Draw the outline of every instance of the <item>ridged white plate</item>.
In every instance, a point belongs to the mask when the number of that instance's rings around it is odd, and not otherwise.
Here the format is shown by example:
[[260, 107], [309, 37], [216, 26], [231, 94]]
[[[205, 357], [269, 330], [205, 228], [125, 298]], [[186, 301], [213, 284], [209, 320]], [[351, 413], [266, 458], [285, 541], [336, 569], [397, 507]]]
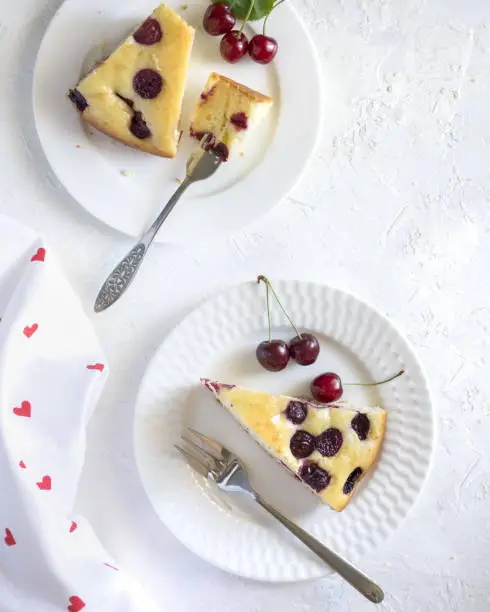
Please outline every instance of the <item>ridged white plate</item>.
[[[354, 296], [329, 287], [306, 282], [277, 281], [276, 288], [290, 314], [302, 330], [311, 330], [319, 336], [322, 349], [317, 363], [306, 368], [292, 363], [280, 374], [264, 371], [255, 360], [256, 344], [267, 337], [264, 287], [252, 281], [228, 290], [195, 310], [171, 333], [158, 350], [144, 378], [137, 403], [135, 419], [135, 449], [142, 481], [156, 512], [171, 531], [191, 550], [222, 569], [250, 578], [274, 581], [295, 581], [327, 575], [328, 569], [291, 537], [279, 524], [241, 497], [227, 495], [193, 472], [172, 448], [179, 437], [182, 424], [190, 424], [228, 445], [245, 459], [256, 487], [272, 503], [338, 552], [355, 561], [374, 550], [404, 519], [418, 496], [428, 472], [433, 444], [433, 414], [427, 385], [419, 363], [405, 339], [381, 314]], [[210, 393], [199, 386], [201, 376], [271, 392], [304, 395], [313, 376], [324, 371], [336, 371], [344, 381], [376, 380], [402, 369], [407, 373], [390, 384], [370, 389], [346, 386], [343, 398], [360, 404], [381, 404], [388, 412], [386, 437], [377, 465], [362, 482], [349, 506], [340, 514], [321, 504], [313, 494], [264, 452], [212, 398]], [[277, 306], [273, 309], [274, 336], [288, 340], [293, 335]]]

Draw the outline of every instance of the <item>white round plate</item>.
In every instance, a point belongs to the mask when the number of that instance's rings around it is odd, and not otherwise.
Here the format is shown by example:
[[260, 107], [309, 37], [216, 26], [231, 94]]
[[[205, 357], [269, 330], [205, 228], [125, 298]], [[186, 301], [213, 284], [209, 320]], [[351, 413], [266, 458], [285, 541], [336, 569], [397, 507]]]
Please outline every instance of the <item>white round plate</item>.
[[[141, 384], [135, 415], [135, 451], [142, 481], [156, 512], [171, 531], [191, 550], [220, 568], [253, 579], [276, 581], [295, 581], [327, 575], [328, 569], [269, 516], [240, 496], [228, 495], [192, 471], [172, 447], [179, 439], [182, 424], [187, 424], [223, 442], [245, 460], [256, 488], [273, 504], [325, 543], [352, 561], [373, 551], [407, 515], [421, 489], [429, 469], [433, 443], [433, 414], [426, 382], [417, 359], [404, 338], [380, 313], [351, 295], [329, 287], [306, 282], [277, 281], [276, 288], [290, 314], [302, 330], [312, 330], [321, 340], [321, 353], [315, 365], [306, 368], [292, 363], [282, 372], [272, 373], [263, 370], [255, 359], [256, 344], [267, 337], [264, 288], [253, 281], [228, 290], [195, 310], [171, 333], [158, 350]], [[198, 382], [203, 377], [275, 393], [305, 395], [312, 377], [324, 371], [337, 371], [345, 381], [378, 380], [403, 368], [407, 373], [392, 383], [374, 388], [346, 387], [344, 398], [358, 404], [381, 405], [388, 411], [387, 432], [378, 464], [361, 483], [351, 503], [340, 514], [321, 504], [313, 494], [264, 452]], [[287, 340], [294, 335], [275, 305], [272, 319], [275, 337]]]
[[[257, 64], [247, 57], [235, 65], [227, 64], [219, 55], [219, 38], [207, 36], [201, 26], [206, 3], [191, 4], [184, 10], [182, 0], [168, 0], [168, 4], [196, 28], [196, 38], [192, 54], [182, 117], [184, 133], [178, 156], [170, 161], [133, 150], [103, 135], [86, 129], [66, 97], [67, 90], [78, 82], [82, 61], [88, 53], [100, 51], [98, 57], [107, 53], [156, 7], [158, 0], [140, 0], [122, 3], [118, 0], [66, 0], [51, 23], [40, 48], [35, 68], [33, 92], [34, 115], [40, 140], [50, 164], [67, 191], [91, 214], [108, 225], [130, 236], [137, 236], [149, 225], [184, 176], [186, 161], [196, 142], [187, 135], [190, 115], [210, 72], [217, 71], [270, 95], [276, 102], [267, 119], [250, 135], [241, 155], [237, 155], [220, 169], [210, 180], [193, 185], [167, 221], [156, 239], [162, 242], [181, 243], [212, 239], [222, 234], [238, 230], [272, 208], [291, 190], [302, 174], [313, 151], [321, 128], [321, 99], [320, 74], [315, 50], [301, 21], [290, 4], [286, 2], [272, 14], [267, 29], [279, 42], [279, 53], [270, 67]], [[246, 27], [249, 36], [260, 29], [261, 21]]]

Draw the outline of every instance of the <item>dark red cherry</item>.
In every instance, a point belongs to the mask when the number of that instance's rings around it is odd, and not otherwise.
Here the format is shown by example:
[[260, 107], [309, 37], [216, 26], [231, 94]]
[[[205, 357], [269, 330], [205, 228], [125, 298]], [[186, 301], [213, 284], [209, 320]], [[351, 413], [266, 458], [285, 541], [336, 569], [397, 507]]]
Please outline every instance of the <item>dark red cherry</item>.
[[85, 97], [76, 89], [71, 89], [68, 95], [69, 99], [74, 103], [77, 108], [79, 112], [83, 113], [84, 110], [88, 107], [88, 103]]
[[340, 377], [336, 374], [331, 372], [327, 372], [316, 377], [312, 382], [310, 386], [311, 392], [315, 400], [323, 403], [327, 403], [337, 401], [343, 395], [343, 389]]
[[344, 485], [343, 490], [344, 495], [349, 495], [353, 490], [355, 485], [361, 476], [363, 471], [360, 467], [356, 467], [350, 474], [347, 479]]
[[316, 448], [324, 457], [332, 457], [338, 453], [343, 443], [343, 437], [341, 431], [336, 428], [329, 428], [316, 437]]
[[248, 52], [251, 58], [255, 61], [262, 64], [269, 64], [274, 58], [278, 49], [278, 43], [274, 38], [260, 34], [254, 36], [251, 40], [248, 47]]
[[137, 72], [133, 78], [133, 88], [139, 96], [145, 99], [152, 99], [158, 96], [163, 87], [163, 80], [159, 73], [152, 69], [146, 68]]
[[320, 346], [317, 338], [313, 334], [307, 333], [301, 333], [301, 336], [296, 336], [290, 341], [289, 345], [291, 357], [300, 365], [312, 365], [316, 360], [320, 350]]
[[131, 133], [136, 137], [140, 139], [145, 139], [151, 136], [151, 131], [147, 125], [140, 111], [136, 111], [133, 116], [131, 121], [130, 128]]
[[279, 371], [285, 368], [289, 360], [289, 349], [286, 343], [281, 340], [273, 340], [269, 341], [264, 341], [259, 344], [256, 350], [256, 357], [260, 364], [266, 369], [270, 371]]
[[290, 440], [290, 449], [293, 456], [298, 459], [303, 459], [308, 457], [312, 454], [315, 449], [315, 437], [311, 434], [303, 430], [297, 430]]
[[307, 404], [303, 402], [296, 400], [291, 400], [288, 404], [285, 411], [286, 418], [293, 423], [298, 425], [304, 422], [307, 416]]
[[208, 34], [215, 36], [227, 33], [235, 27], [236, 20], [229, 6], [223, 2], [218, 2], [209, 6], [206, 11], [203, 18], [203, 27]]
[[223, 58], [230, 63], [236, 63], [246, 54], [248, 45], [248, 40], [245, 34], [241, 33], [236, 30], [232, 30], [224, 35], [220, 43], [220, 52]]
[[213, 152], [225, 162], [228, 160], [229, 154], [229, 150], [227, 146], [222, 142], [218, 142], [215, 146], [212, 147]]
[[156, 19], [150, 17], [137, 29], [133, 35], [136, 42], [143, 45], [147, 46], [155, 44], [162, 39], [162, 31], [161, 27], [159, 23]]
[[331, 476], [314, 462], [310, 461], [306, 461], [300, 469], [299, 472], [299, 477], [315, 491], [318, 493], [325, 489], [330, 484]]
[[366, 440], [368, 436], [370, 428], [370, 421], [367, 415], [363, 413], [358, 412], [356, 416], [352, 419], [351, 424], [352, 429], [355, 431], [361, 441]]
[[231, 114], [230, 121], [234, 127], [238, 130], [246, 130], [248, 127], [248, 118], [245, 112], [240, 112], [238, 113]]

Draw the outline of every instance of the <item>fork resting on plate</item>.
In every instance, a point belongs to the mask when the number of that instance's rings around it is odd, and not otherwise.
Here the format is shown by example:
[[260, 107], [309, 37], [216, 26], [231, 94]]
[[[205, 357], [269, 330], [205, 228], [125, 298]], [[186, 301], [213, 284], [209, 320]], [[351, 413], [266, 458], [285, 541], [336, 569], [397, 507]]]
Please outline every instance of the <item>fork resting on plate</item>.
[[183, 445], [176, 444], [175, 448], [183, 455], [188, 463], [194, 470], [215, 483], [222, 491], [244, 493], [250, 496], [269, 513], [282, 523], [288, 530], [332, 569], [370, 601], [377, 604], [383, 602], [384, 594], [381, 588], [350, 563], [285, 516], [281, 512], [266, 501], [251, 485], [245, 465], [240, 458], [220, 443], [198, 432], [187, 426], [187, 431], [182, 435]]

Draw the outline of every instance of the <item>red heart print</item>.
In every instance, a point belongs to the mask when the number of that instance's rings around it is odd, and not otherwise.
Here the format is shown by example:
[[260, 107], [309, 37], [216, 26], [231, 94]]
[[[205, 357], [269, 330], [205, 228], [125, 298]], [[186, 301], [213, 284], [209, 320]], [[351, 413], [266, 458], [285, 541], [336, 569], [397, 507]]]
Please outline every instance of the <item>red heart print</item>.
[[77, 529], [78, 525], [75, 521], [72, 521], [71, 524], [69, 531], [71, 533], [72, 533]]
[[6, 544], [6, 545], [10, 547], [16, 545], [16, 541], [10, 529], [6, 528], [5, 529], [5, 535], [6, 533], [4, 540]]
[[97, 370], [101, 372], [104, 370], [104, 364], [100, 363], [96, 363], [94, 364], [90, 364], [85, 367], [89, 370]]
[[23, 460], [22, 459], [19, 463], [19, 467], [22, 469], [26, 469], [26, 466]]
[[37, 323], [34, 323], [34, 324], [30, 326], [26, 326], [23, 331], [24, 335], [28, 338], [32, 338], [30, 337], [37, 331], [38, 327], [39, 327]]
[[78, 612], [84, 608], [86, 604], [85, 603], [80, 597], [76, 596], [72, 596], [69, 600], [69, 604], [66, 609], [70, 612]]
[[43, 477], [41, 481], [36, 483], [39, 489], [42, 490], [51, 490], [51, 477], [47, 475], [43, 476]]
[[116, 571], [120, 571], [118, 570], [120, 569], [108, 563], [105, 562], [102, 564]]
[[31, 262], [39, 261], [40, 262], [44, 262], [46, 253], [46, 250], [43, 248], [39, 248], [36, 253], [31, 258]]
[[12, 412], [18, 416], [20, 416], [30, 418], [31, 416], [31, 405], [29, 401], [22, 401], [21, 406], [19, 407], [14, 407]]

